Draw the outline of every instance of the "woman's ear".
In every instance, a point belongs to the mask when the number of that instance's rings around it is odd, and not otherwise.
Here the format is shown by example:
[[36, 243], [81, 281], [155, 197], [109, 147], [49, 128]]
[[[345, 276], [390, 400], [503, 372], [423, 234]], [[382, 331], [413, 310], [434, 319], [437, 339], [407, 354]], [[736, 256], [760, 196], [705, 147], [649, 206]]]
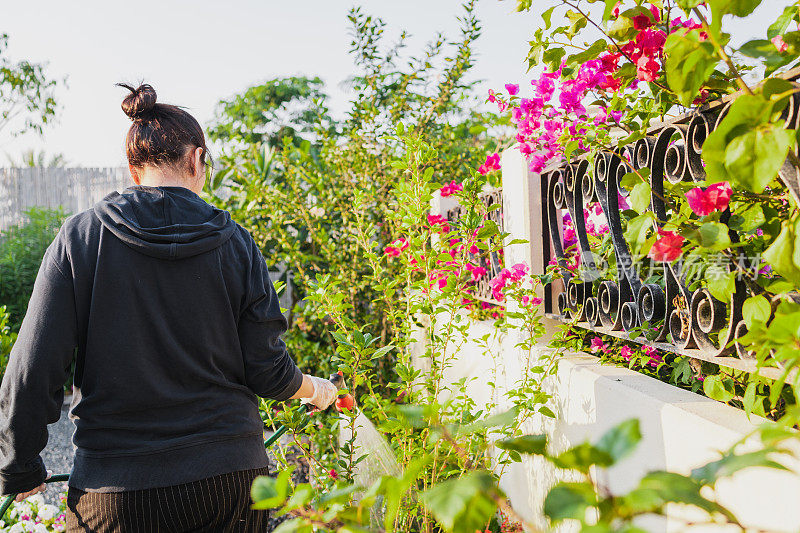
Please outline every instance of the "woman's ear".
[[129, 170], [131, 177], [133, 181], [136, 185], [140, 185], [140, 179], [136, 171], [136, 169], [133, 165], [129, 164]]
[[205, 150], [201, 147], [197, 147], [194, 151], [193, 156], [193, 166], [192, 170], [194, 175], [195, 180], [200, 181], [200, 180], [205, 181], [205, 169], [202, 163], [203, 151]]

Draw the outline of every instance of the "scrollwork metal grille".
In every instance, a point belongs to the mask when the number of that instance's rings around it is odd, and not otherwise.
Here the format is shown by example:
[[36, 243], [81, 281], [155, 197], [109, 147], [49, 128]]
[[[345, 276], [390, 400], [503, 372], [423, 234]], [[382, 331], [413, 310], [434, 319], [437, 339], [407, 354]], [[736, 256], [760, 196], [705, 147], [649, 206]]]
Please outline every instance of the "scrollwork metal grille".
[[[620, 209], [620, 200], [628, 194], [620, 185], [620, 180], [635, 169], [648, 169], [651, 194], [650, 208], [660, 228], [670, 218], [675, 204], [665, 201], [665, 183], [704, 182], [705, 174], [701, 153], [704, 141], [718, 125], [730, 107], [729, 101], [715, 104], [651, 129], [646, 137], [620, 150], [593, 153], [593, 157], [584, 155], [547, 170], [541, 177], [549, 241], [563, 279], [555, 281], [545, 301], [545, 312], [563, 321], [572, 321], [586, 329], [729, 367], [747, 371], [755, 371], [755, 360], [735, 341], [747, 331], [742, 316], [742, 305], [753, 289], [737, 277], [734, 296], [727, 302], [718, 301], [705, 289], [689, 290], [681, 261], [663, 264], [663, 274], [658, 281], [641, 276], [623, 231], [625, 221]], [[587, 227], [592, 224], [583, 210], [597, 202], [602, 209], [613, 249], [610, 272], [604, 272], [590, 248]], [[576, 250], [582, 264], [579, 277], [575, 271], [574, 258], [564, 246], [563, 221], [565, 212], [570, 215]], [[779, 177], [793, 196], [800, 197], [800, 182], [792, 166], [784, 165]], [[800, 100], [796, 92], [784, 112], [787, 128], [797, 128]], [[653, 328], [655, 339], [649, 342], [640, 330], [646, 324]], [[780, 368], [763, 368], [761, 374], [773, 377], [780, 375]], [[729, 228], [731, 243], [739, 242], [737, 232]], [[731, 215], [727, 210], [719, 220], [726, 225]]]

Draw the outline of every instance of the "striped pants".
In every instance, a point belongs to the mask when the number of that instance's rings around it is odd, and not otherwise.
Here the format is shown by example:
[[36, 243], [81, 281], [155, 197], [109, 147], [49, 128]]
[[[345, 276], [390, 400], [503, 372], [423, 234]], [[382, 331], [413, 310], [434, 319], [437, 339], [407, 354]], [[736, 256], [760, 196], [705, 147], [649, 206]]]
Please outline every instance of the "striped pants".
[[250, 488], [253, 480], [259, 475], [268, 475], [267, 467], [229, 473], [189, 483], [169, 487], [110, 493], [89, 493], [70, 487], [67, 495], [66, 532], [120, 533], [125, 532], [185, 532], [192, 531], [215, 532], [247, 532], [266, 531], [268, 515], [266, 511], [251, 510]]

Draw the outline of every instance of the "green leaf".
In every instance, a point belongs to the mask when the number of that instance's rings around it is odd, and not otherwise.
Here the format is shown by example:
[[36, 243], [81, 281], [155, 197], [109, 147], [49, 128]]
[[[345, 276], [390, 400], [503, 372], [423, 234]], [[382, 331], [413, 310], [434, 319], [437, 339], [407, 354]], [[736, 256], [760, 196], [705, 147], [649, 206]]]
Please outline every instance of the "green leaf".
[[254, 481], [251, 490], [251, 498], [254, 503], [253, 508], [262, 510], [275, 508], [283, 505], [286, 500], [289, 489], [289, 484], [290, 476], [293, 470], [291, 467], [280, 471], [276, 478], [265, 476], [258, 476]]
[[800, 270], [793, 259], [795, 249], [796, 239], [791, 221], [784, 221], [781, 232], [775, 240], [762, 254], [762, 259], [769, 263], [775, 270], [779, 274], [791, 282], [796, 286], [800, 286]]
[[735, 286], [736, 272], [730, 272], [725, 268], [720, 265], [712, 264], [706, 270], [704, 276], [706, 283], [706, 287], [713, 297], [723, 302], [729, 302], [735, 290]]
[[543, 434], [541, 435], [525, 435], [513, 438], [501, 440], [495, 443], [497, 447], [505, 450], [518, 452], [527, 454], [542, 455], [546, 454], [547, 442], [547, 436]]
[[745, 232], [749, 232], [753, 231], [766, 223], [766, 218], [762, 207], [759, 203], [749, 204], [742, 202], [731, 206], [734, 212], [731, 216], [728, 222], [728, 227], [736, 231]]
[[785, 160], [789, 150], [794, 141], [794, 131], [784, 129], [776, 123], [757, 130], [747, 132], [731, 140], [729, 145], [725, 152], [725, 166], [735, 181], [744, 185], [754, 192], [763, 192], [764, 188], [774, 179]]
[[697, 6], [705, 0], [677, 0], [677, 5], [687, 11]]
[[649, 183], [639, 181], [632, 189], [630, 192], [629, 199], [630, 205], [632, 209], [639, 213], [644, 213], [649, 208], [651, 199], [651, 188]]
[[617, 3], [617, 0], [604, 0], [605, 4], [603, 14], [602, 21], [605, 22], [609, 19]]
[[551, 20], [552, 14], [556, 6], [552, 6], [544, 12], [542, 14], [542, 19], [544, 20], [545, 24], [545, 29], [550, 29], [551, 25]]
[[274, 533], [311, 533], [313, 530], [313, 528], [302, 521], [302, 519], [297, 518], [288, 520], [281, 523], [274, 531]]
[[608, 430], [595, 445], [596, 448], [606, 453], [616, 462], [628, 455], [633, 451], [640, 441], [642, 436], [638, 419], [629, 419]]
[[767, 36], [769, 40], [778, 35], [784, 34], [792, 20], [795, 18], [798, 13], [798, 8], [795, 2], [794, 4], [787, 6], [781, 14], [772, 25], [768, 28]]
[[709, 375], [704, 378], [703, 385], [704, 393], [711, 398], [723, 402], [727, 402], [734, 398], [735, 392], [732, 380], [721, 375], [717, 374], [718, 375]]
[[701, 494], [702, 485], [690, 477], [675, 473], [660, 471], [647, 473], [639, 482], [639, 486], [626, 495], [622, 496], [622, 509], [632, 514], [657, 513], [670, 503], [678, 503], [695, 506], [710, 513], [719, 512], [729, 517], [730, 513], [717, 504], [704, 498]]
[[707, 222], [702, 225], [697, 230], [693, 230], [686, 233], [687, 238], [695, 242], [700, 246], [711, 251], [718, 251], [730, 247], [731, 243], [728, 231], [728, 227], [723, 224], [716, 222]]
[[577, 470], [583, 473], [588, 473], [591, 466], [607, 467], [614, 464], [614, 458], [605, 450], [600, 449], [588, 443], [584, 443], [573, 447], [557, 456], [549, 459], [560, 468]]
[[624, 231], [625, 238], [631, 247], [632, 254], [638, 254], [642, 253], [642, 249], [647, 238], [648, 230], [652, 228], [653, 213], [646, 212], [628, 221], [626, 230]]
[[566, 519], [585, 520], [587, 508], [596, 506], [597, 496], [591, 484], [587, 483], [569, 483], [561, 482], [554, 486], [548, 493], [545, 499], [543, 510], [546, 516], [555, 523], [557, 523]]
[[751, 329], [755, 321], [758, 321], [765, 324], [767, 323], [771, 314], [771, 307], [769, 302], [763, 295], [757, 295], [749, 298], [744, 302], [742, 311], [743, 319], [748, 328]]
[[725, 453], [722, 458], [695, 469], [691, 473], [691, 477], [704, 485], [708, 484], [712, 485], [721, 478], [730, 476], [743, 469], [756, 466], [771, 468], [782, 470], [787, 470], [787, 468], [768, 457], [777, 452], [772, 446], [752, 452], [739, 454], [729, 452]]
[[688, 32], [681, 31], [670, 34], [666, 40], [664, 47], [664, 52], [666, 56], [665, 67], [667, 83], [676, 94], [681, 104], [685, 106], [690, 106], [702, 87], [713, 73], [718, 62], [713, 44], [701, 38], [700, 31], [695, 29]]
[[498, 492], [494, 479], [487, 471], [474, 471], [457, 478], [443, 482], [422, 493], [422, 499], [425, 506], [435, 517], [447, 531], [455, 533], [473, 533], [477, 530], [483, 530], [494, 514], [497, 506], [495, 500], [490, 496]]
[[707, 4], [710, 8], [712, 12], [712, 18], [715, 20], [721, 19], [724, 15], [728, 14], [740, 17], [745, 17], [753, 12], [756, 7], [761, 3], [761, 0], [708, 0]]

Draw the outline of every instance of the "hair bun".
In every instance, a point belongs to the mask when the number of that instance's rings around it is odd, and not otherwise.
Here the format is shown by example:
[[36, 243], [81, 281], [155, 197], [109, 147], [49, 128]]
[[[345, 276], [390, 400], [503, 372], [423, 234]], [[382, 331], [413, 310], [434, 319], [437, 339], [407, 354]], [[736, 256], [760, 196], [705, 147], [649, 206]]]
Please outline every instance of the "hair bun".
[[137, 120], [153, 110], [156, 104], [157, 96], [155, 91], [151, 85], [147, 84], [141, 84], [138, 89], [126, 84], [120, 83], [116, 85], [129, 89], [130, 93], [124, 99], [121, 105], [123, 112], [132, 120]]

